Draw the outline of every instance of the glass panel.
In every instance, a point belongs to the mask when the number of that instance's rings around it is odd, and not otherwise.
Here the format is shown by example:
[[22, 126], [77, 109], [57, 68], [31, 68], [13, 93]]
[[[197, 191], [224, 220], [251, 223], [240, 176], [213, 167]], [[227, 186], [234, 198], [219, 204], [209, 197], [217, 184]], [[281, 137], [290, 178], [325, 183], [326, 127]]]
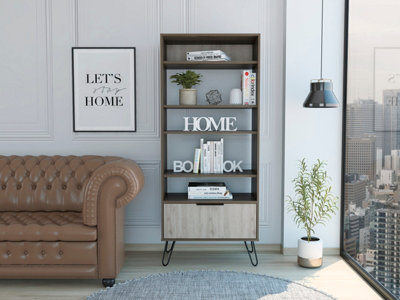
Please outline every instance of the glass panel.
[[388, 290], [396, 296], [400, 297], [400, 212], [399, 208], [400, 198], [400, 35], [400, 0], [349, 0], [348, 56], [346, 124], [344, 199], [343, 250], [356, 260], [361, 267], [368, 272]]

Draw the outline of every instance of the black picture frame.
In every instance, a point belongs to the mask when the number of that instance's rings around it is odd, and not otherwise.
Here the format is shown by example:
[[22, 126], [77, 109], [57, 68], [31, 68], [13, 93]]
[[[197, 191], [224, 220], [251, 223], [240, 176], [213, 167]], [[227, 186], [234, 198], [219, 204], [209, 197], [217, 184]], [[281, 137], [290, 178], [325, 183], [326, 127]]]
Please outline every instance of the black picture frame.
[[[136, 95], [136, 47], [71, 47], [72, 65], [72, 98], [73, 132], [137, 132], [136, 104], [137, 100]], [[129, 67], [131, 72], [133, 72], [133, 80], [131, 77], [129, 81], [130, 94], [133, 98], [133, 103], [130, 103], [130, 117], [133, 118], [131, 125], [132, 128], [122, 129], [107, 129], [103, 128], [99, 129], [82, 129], [77, 122], [79, 122], [79, 118], [77, 118], [77, 102], [76, 87], [77, 89], [76, 80], [76, 66], [77, 60], [76, 53], [81, 50], [122, 50], [127, 50], [132, 51], [133, 62]], [[132, 101], [130, 98], [129, 101]]]

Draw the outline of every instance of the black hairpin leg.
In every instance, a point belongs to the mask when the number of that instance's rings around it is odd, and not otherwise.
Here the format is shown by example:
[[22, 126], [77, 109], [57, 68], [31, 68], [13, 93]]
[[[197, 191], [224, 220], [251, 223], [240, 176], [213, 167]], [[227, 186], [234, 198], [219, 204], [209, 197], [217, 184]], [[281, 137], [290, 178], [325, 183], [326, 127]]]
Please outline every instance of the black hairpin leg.
[[[244, 241], [245, 246], [249, 256], [251, 263], [254, 267], [258, 265], [258, 259], [256, 249], [254, 242], [255, 241], [251, 241], [251, 250], [249, 250], [248, 246], [246, 241]], [[251, 254], [254, 254], [254, 261]]]
[[[169, 241], [166, 241], [165, 244], [162, 260], [162, 264], [163, 266], [167, 266], [169, 263], [171, 258], [175, 243], [175, 241], [173, 241], [171, 246], [169, 250], [168, 248], [168, 245]], [[168, 254], [168, 257], [166, 263], [165, 260], [165, 255]]]

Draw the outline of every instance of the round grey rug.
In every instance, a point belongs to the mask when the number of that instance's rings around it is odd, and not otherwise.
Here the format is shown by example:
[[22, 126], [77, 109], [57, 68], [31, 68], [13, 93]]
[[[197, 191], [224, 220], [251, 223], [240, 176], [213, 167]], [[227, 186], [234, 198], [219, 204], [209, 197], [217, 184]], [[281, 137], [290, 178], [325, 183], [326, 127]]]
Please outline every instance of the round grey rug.
[[314, 299], [322, 300], [335, 299], [325, 294], [316, 290], [291, 281], [253, 273], [226, 271], [186, 271], [184, 272], [175, 272], [159, 274], [127, 281], [116, 285], [114, 287], [99, 291], [89, 296], [87, 300], [99, 300], [107, 299], [112, 300], [139, 299], [189, 299], [193, 300], [202, 299], [227, 299], [231, 300], [254, 299], [305, 299], [309, 300]]

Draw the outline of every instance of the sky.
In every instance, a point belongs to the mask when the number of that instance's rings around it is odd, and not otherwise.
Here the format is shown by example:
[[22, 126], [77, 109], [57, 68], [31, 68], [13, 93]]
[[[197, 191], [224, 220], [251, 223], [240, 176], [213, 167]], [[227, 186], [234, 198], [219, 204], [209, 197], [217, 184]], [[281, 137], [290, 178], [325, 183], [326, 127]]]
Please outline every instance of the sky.
[[[374, 99], [381, 103], [381, 89], [400, 89], [400, 0], [350, 0], [349, 13], [348, 73], [348, 101], [349, 103], [362, 99]], [[373, 87], [375, 82], [376, 91]]]

